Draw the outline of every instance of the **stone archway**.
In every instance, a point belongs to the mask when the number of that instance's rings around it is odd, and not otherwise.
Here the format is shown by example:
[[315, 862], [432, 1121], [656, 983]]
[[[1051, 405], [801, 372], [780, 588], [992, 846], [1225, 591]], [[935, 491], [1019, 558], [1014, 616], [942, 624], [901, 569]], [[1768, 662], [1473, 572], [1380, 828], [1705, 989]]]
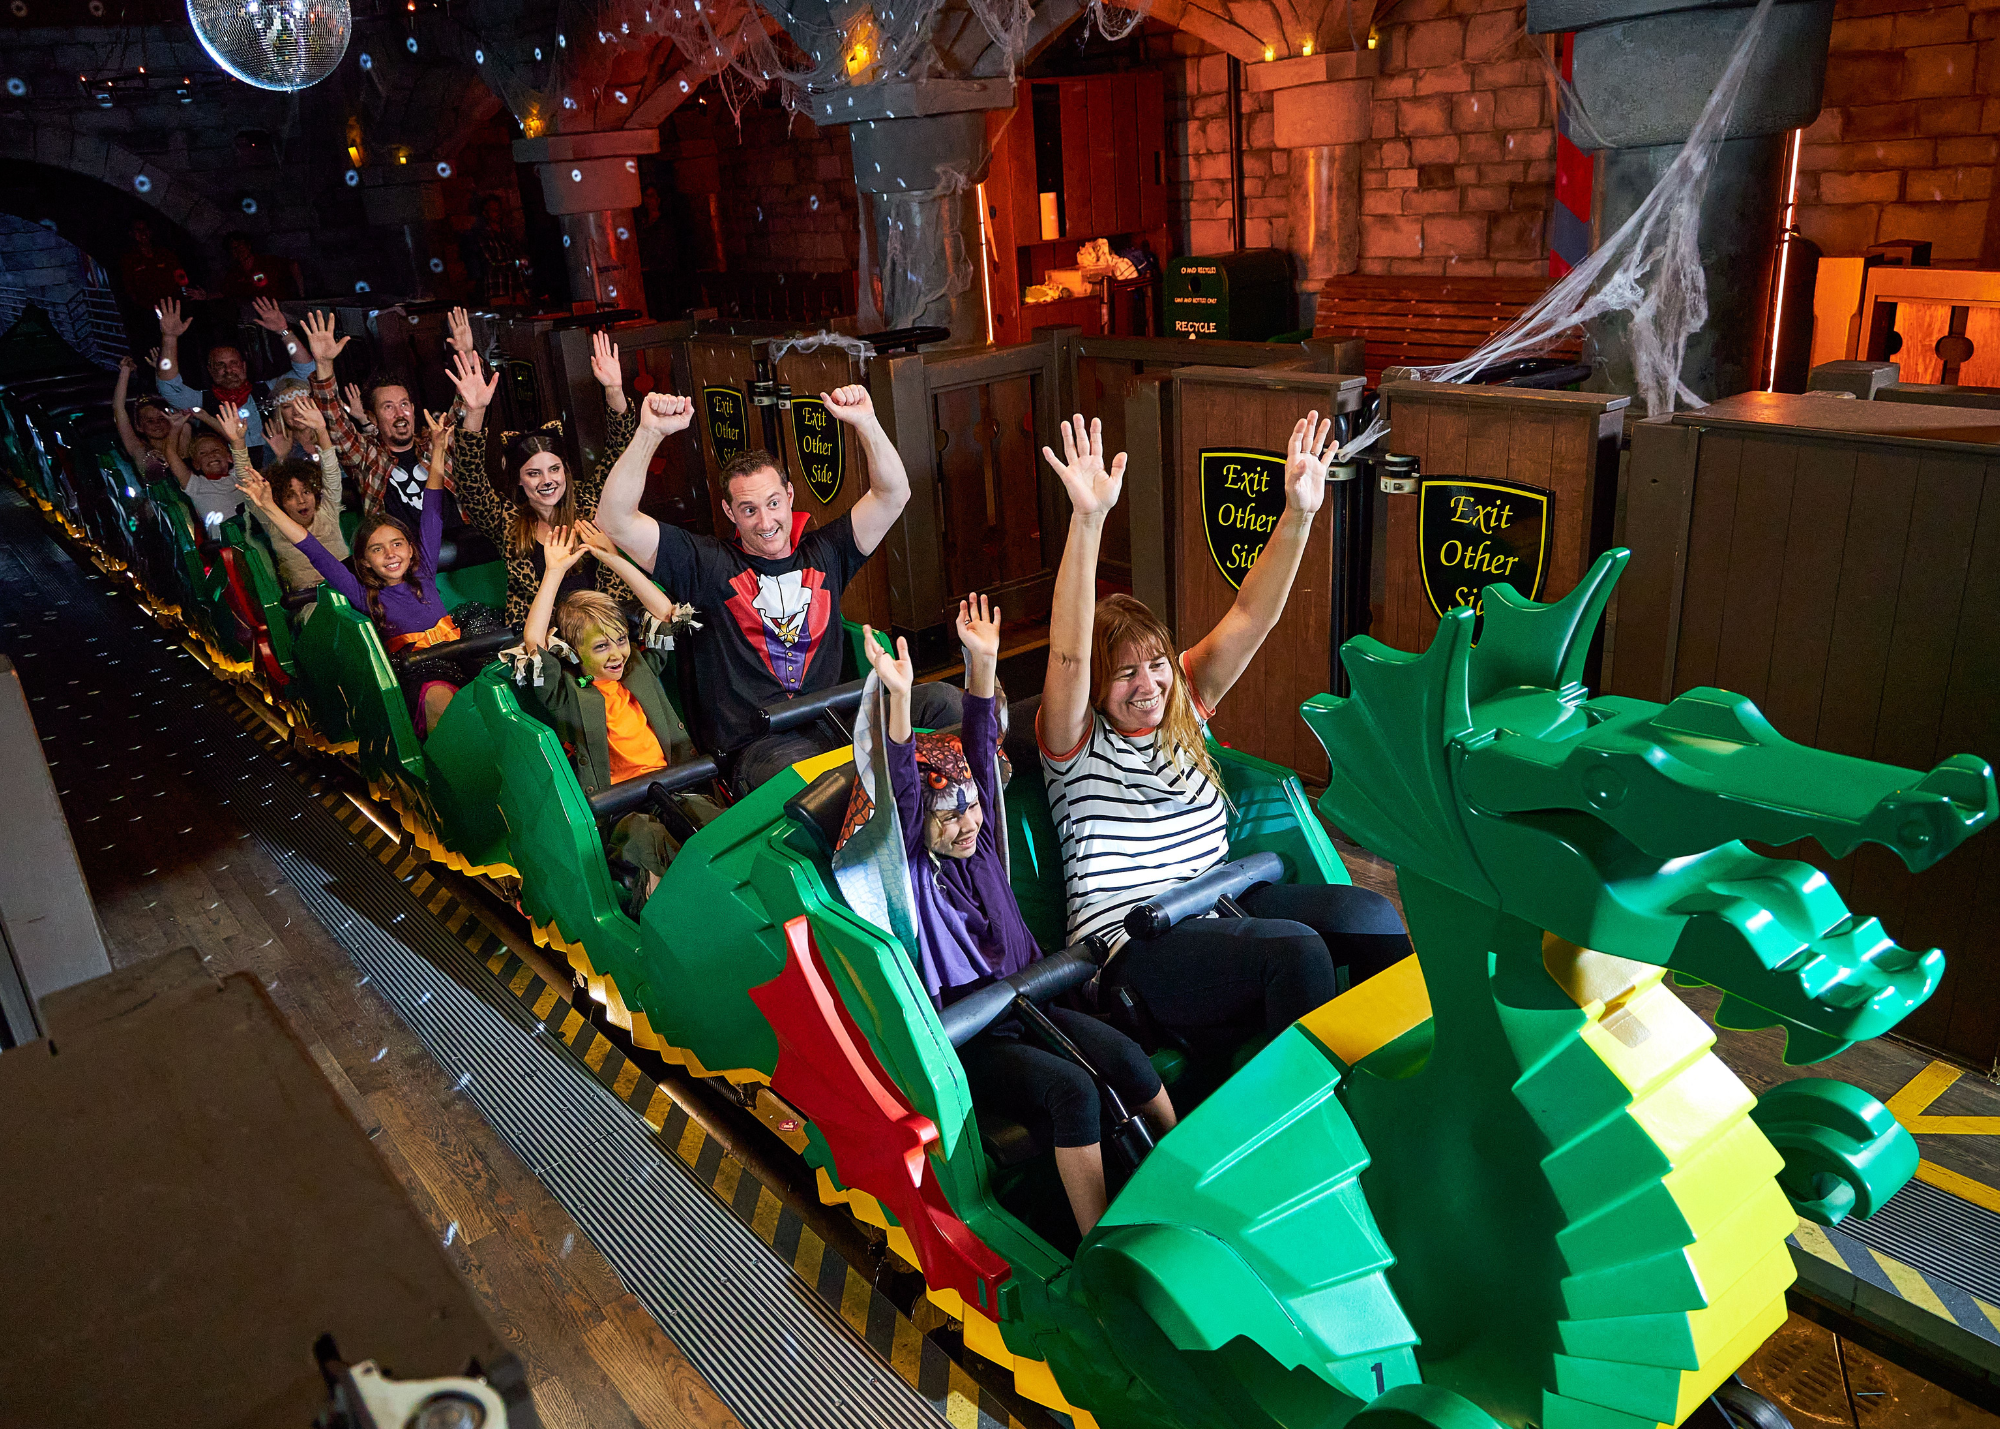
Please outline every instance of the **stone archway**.
[[194, 181], [153, 158], [142, 157], [117, 144], [72, 130], [66, 116], [58, 114], [43, 118], [27, 116], [28, 142], [22, 144], [10, 133], [9, 148], [22, 159], [70, 172], [108, 185], [146, 205], [174, 227], [197, 239], [214, 239], [233, 226], [224, 212], [209, 200]]

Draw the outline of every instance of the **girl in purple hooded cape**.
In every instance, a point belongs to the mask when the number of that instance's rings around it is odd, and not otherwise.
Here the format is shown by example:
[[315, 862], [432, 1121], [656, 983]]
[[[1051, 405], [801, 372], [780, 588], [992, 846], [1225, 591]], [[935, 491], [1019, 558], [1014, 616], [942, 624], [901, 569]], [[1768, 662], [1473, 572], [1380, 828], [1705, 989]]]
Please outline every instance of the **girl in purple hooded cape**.
[[[939, 1008], [994, 979], [1011, 975], [1042, 956], [1012, 894], [1004, 853], [1005, 818], [986, 816], [1000, 808], [996, 671], [1001, 615], [982, 597], [961, 603], [957, 624], [967, 661], [961, 733], [914, 735], [909, 711], [913, 672], [905, 640], [892, 658], [866, 626], [863, 640], [888, 706], [884, 742], [917, 932], [916, 964], [926, 990]], [[1023, 1038], [1019, 1020], [1010, 1014], [967, 1043], [959, 1053], [977, 1109], [1021, 1122], [1055, 1148], [1056, 1164], [1081, 1232], [1088, 1233], [1106, 1209], [1099, 1093], [1091, 1078], [1068, 1059]], [[1173, 1125], [1176, 1117], [1163, 1084], [1141, 1048], [1122, 1033], [1085, 1014], [1051, 1005], [1046, 1013], [1132, 1106], [1139, 1106], [1158, 1136]], [[875, 811], [858, 783], [841, 840], [849, 838]]]

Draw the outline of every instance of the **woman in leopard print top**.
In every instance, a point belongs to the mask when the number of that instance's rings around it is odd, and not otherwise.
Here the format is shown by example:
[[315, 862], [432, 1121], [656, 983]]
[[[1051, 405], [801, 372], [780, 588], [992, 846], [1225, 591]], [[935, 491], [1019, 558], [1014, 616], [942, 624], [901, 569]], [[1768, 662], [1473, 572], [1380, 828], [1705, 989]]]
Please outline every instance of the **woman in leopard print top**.
[[[592, 373], [605, 390], [607, 409], [606, 446], [588, 477], [572, 481], [553, 435], [538, 431], [518, 434], [508, 442], [499, 473], [489, 476], [483, 420], [497, 383], [497, 373], [484, 377], [476, 354], [463, 349], [454, 359], [450, 374], [466, 408], [452, 450], [453, 470], [459, 474], [456, 495], [463, 517], [491, 540], [505, 559], [507, 575], [506, 622], [519, 627], [532, 603], [544, 573], [542, 538], [553, 529], [570, 526], [593, 513], [608, 472], [631, 440], [637, 420], [623, 390], [618, 348], [602, 332], [593, 335]], [[628, 587], [607, 567], [589, 557], [565, 574], [562, 590], [595, 588], [620, 601], [633, 599]]]

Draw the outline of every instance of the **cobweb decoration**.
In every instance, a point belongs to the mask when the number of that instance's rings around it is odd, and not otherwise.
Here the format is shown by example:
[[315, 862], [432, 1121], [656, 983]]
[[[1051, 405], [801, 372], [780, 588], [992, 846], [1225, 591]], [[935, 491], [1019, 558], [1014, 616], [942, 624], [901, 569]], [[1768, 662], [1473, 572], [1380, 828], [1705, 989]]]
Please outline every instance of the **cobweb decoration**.
[[876, 355], [873, 345], [863, 338], [823, 330], [817, 333], [786, 338], [772, 343], [768, 359], [774, 364], [791, 351], [812, 352], [831, 347], [858, 359], [864, 369], [868, 361]]
[[[938, 183], [932, 189], [891, 194], [862, 193], [861, 272], [879, 285], [877, 308], [886, 329], [914, 326], [933, 302], [963, 293], [971, 286], [976, 270], [965, 243], [962, 226], [963, 197], [973, 186], [965, 173], [941, 163], [935, 167]], [[868, 210], [872, 205], [879, 221], [870, 223]], [[880, 255], [870, 251], [879, 239]]]
[[1618, 230], [1517, 320], [1467, 358], [1448, 364], [1410, 370], [1420, 380], [1451, 382], [1466, 380], [1484, 368], [1515, 357], [1548, 351], [1572, 328], [1617, 312], [1628, 313], [1637, 392], [1649, 417], [1672, 413], [1678, 401], [1697, 409], [1705, 403], [1679, 377], [1688, 339], [1705, 325], [1708, 315], [1705, 277], [1698, 248], [1699, 221], [1717, 153], [1774, 0], [1759, 0], [1715, 89], [1677, 157], [1643, 203]]

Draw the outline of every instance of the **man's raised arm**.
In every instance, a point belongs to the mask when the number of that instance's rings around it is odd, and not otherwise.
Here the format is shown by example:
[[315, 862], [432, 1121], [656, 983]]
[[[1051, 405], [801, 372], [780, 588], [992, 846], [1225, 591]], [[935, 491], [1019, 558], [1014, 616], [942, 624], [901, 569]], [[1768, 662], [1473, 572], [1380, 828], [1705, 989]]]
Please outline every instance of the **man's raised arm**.
[[661, 440], [690, 426], [694, 408], [690, 398], [656, 392], [648, 395], [640, 405], [636, 433], [608, 473], [595, 513], [595, 524], [632, 558], [635, 564], [649, 572], [653, 571], [659, 540], [658, 521], [639, 510], [650, 462]]
[[855, 543], [864, 556], [871, 555], [901, 515], [911, 496], [909, 479], [899, 453], [877, 417], [867, 387], [850, 384], [820, 395], [830, 415], [853, 429], [863, 445], [867, 461], [869, 489], [851, 508], [850, 517]]

